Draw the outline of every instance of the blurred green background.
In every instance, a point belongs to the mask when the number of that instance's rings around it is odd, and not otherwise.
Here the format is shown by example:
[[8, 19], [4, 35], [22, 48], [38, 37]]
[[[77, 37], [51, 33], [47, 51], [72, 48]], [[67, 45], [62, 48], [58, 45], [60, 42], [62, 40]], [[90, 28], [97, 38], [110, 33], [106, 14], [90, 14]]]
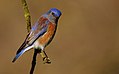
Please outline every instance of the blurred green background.
[[[39, 17], [50, 9], [50, 8], [55, 7], [61, 10], [63, 14], [60, 18], [56, 35], [52, 42], [46, 49], [46, 51], [52, 61], [52, 65], [43, 64], [40, 54], [37, 58], [37, 63], [36, 68], [34, 74], [119, 74], [119, 1], [117, 0], [33, 0], [27, 0], [31, 14], [32, 18], [32, 23], [36, 23], [35, 22]], [[25, 21], [21, 4], [21, 0], [1, 0], [0, 3], [0, 74], [29, 74], [33, 54], [33, 50], [30, 51], [26, 53], [21, 57], [14, 63], [11, 62], [17, 50], [24, 40], [26, 36], [27, 33]]]

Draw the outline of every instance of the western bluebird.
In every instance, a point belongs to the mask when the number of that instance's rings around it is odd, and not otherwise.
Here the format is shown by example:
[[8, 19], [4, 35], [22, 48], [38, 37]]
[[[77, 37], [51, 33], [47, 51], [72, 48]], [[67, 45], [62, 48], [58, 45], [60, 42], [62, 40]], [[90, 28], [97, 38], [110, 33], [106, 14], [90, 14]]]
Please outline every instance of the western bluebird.
[[15, 62], [18, 57], [19, 57], [25, 52], [33, 48], [36, 49], [43, 50], [44, 52], [44, 49], [52, 40], [55, 34], [57, 27], [58, 20], [62, 13], [61, 12], [61, 11], [55, 8], [51, 8], [48, 12], [42, 15], [38, 20], [32, 27], [30, 33], [27, 35], [25, 40], [21, 46], [18, 50], [15, 57], [12, 62]]

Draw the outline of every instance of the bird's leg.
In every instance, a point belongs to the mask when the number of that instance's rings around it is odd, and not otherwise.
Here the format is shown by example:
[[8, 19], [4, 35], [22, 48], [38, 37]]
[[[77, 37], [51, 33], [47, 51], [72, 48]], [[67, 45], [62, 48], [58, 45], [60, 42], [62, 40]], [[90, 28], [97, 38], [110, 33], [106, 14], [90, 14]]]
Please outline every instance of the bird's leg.
[[40, 54], [43, 59], [44, 63], [45, 65], [45, 63], [50, 64], [51, 64], [51, 62], [46, 53], [44, 50], [41, 50]]

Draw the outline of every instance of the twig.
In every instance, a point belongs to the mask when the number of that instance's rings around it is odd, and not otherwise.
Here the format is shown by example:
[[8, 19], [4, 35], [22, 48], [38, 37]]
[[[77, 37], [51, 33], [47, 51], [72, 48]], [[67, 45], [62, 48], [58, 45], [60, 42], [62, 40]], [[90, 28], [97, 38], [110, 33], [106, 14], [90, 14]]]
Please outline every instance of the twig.
[[30, 14], [27, 3], [26, 4], [26, 0], [22, 0], [22, 5], [24, 10], [24, 14], [27, 26], [27, 28], [28, 34], [30, 32], [31, 26], [31, 18]]
[[32, 63], [32, 68], [31, 66], [30, 74], [33, 74], [35, 68], [36, 62], [36, 58], [39, 51], [40, 50], [35, 49], [34, 52]]

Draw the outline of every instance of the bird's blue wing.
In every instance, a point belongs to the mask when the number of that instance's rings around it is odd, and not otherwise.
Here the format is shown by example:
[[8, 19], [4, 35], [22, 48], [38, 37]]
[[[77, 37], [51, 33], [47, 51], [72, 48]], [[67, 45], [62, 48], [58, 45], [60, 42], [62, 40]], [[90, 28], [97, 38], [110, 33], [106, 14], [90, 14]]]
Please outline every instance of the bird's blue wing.
[[[46, 20], [46, 18], [43, 18], [42, 17], [38, 20], [32, 28], [29, 34], [27, 36], [25, 40], [18, 50], [16, 54], [16, 55], [19, 54], [21, 51], [24, 50], [25, 48], [29, 46], [32, 46], [32, 44], [41, 36], [47, 31], [48, 23], [50, 22], [48, 20]], [[44, 19], [45, 19], [45, 20]], [[39, 22], [40, 21], [40, 22]]]
[[[47, 32], [48, 23], [43, 23], [45, 24], [42, 23], [41, 25], [37, 25], [39, 24], [37, 21], [36, 25], [33, 25], [35, 26], [31, 29], [31, 33], [33, 34], [30, 34], [29, 39], [29, 44], [31, 44], [31, 45], [41, 36], [45, 33]], [[46, 20], [45, 22], [47, 22]]]

